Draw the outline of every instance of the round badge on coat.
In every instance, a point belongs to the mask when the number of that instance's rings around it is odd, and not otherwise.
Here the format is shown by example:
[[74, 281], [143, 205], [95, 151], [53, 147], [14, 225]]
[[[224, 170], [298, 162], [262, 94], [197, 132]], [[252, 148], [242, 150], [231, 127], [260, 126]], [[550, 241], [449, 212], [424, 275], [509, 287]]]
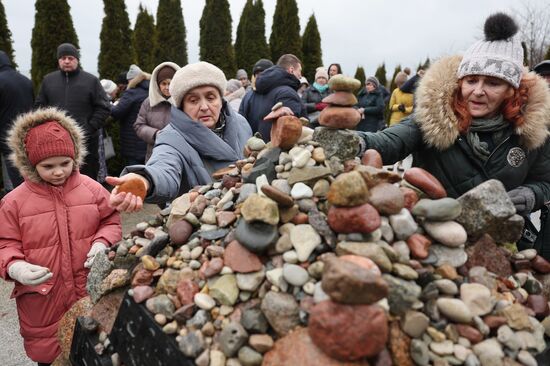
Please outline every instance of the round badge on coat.
[[526, 157], [526, 155], [524, 151], [519, 147], [515, 147], [511, 149], [510, 149], [507, 156], [507, 160], [509, 164], [513, 167], [518, 167], [522, 164]]

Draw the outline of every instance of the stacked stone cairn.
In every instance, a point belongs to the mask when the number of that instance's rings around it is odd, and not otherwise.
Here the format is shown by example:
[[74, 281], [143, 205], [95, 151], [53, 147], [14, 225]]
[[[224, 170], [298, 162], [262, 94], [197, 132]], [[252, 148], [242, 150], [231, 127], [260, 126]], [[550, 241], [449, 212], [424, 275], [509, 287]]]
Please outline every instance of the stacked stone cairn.
[[[350, 108], [352, 87], [336, 87], [331, 78], [334, 93], [315, 133], [292, 116], [278, 118], [269, 145], [254, 136], [248, 141], [245, 159], [216, 173], [214, 184], [196, 187], [176, 200], [153, 220], [141, 223], [121, 242], [95, 260], [87, 285], [96, 315], [108, 313], [106, 299], [129, 293], [137, 303], [143, 303], [165, 333], [177, 340], [181, 352], [200, 366], [305, 365], [484, 365], [537, 365], [535, 356], [545, 350], [545, 335], [550, 335], [550, 311], [548, 303], [550, 264], [531, 249], [518, 252], [503, 244], [517, 241], [523, 224], [500, 181], [489, 180], [457, 199], [449, 198], [439, 181], [421, 168], [410, 168], [403, 177], [383, 169], [380, 154], [369, 149], [361, 159], [354, 158], [358, 147], [343, 136], [352, 125], [336, 122], [343, 114], [356, 121]], [[98, 320], [106, 342], [113, 320]], [[331, 157], [316, 136], [331, 142]], [[350, 151], [343, 158], [337, 151]]]

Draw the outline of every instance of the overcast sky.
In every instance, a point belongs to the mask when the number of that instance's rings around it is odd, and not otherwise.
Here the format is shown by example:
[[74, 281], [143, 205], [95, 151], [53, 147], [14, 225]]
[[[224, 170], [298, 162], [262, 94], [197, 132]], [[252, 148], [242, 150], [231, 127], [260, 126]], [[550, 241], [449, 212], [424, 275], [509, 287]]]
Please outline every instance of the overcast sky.
[[[329, 63], [340, 62], [345, 74], [354, 74], [357, 66], [363, 66], [367, 75], [372, 75], [380, 63], [385, 62], [389, 78], [397, 64], [414, 68], [428, 56], [432, 59], [445, 55], [461, 53], [476, 40], [482, 38], [482, 29], [485, 18], [496, 11], [503, 11], [513, 14], [522, 8], [521, 1], [515, 0], [297, 0], [302, 33], [310, 15], [315, 14], [320, 32], [324, 63], [328, 67]], [[103, 16], [103, 0], [69, 0], [73, 20], [81, 48], [81, 62], [87, 71], [97, 75], [97, 58], [100, 47], [99, 37]], [[30, 43], [34, 19], [34, 0], [1, 0], [5, 8], [9, 27], [12, 32], [16, 61], [24, 74], [30, 75], [31, 53]], [[199, 23], [205, 0], [181, 0], [186, 28], [189, 62], [199, 61]], [[133, 27], [140, 2], [156, 16], [158, 0], [125, 0], [127, 10]], [[229, 0], [233, 23], [232, 29], [234, 38], [245, 0]], [[264, 0], [266, 31], [266, 39], [269, 40], [276, 0]], [[549, 0], [532, 0], [544, 2]]]

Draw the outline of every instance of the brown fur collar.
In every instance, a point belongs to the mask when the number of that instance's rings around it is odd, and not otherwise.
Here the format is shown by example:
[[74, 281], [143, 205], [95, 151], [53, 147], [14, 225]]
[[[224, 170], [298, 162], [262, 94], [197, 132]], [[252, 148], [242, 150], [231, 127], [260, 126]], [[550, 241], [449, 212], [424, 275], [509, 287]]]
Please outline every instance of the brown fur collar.
[[60, 110], [55, 108], [43, 108], [19, 116], [15, 121], [13, 126], [9, 132], [7, 140], [12, 152], [10, 158], [14, 165], [23, 177], [33, 182], [38, 183], [43, 182], [35, 168], [28, 159], [25, 147], [25, 138], [29, 130], [45, 122], [55, 120], [68, 131], [72, 138], [75, 146], [75, 171], [81, 165], [87, 152], [84, 146], [84, 134], [81, 128], [77, 125], [76, 121]]
[[[461, 60], [462, 56], [451, 56], [439, 60], [430, 67], [421, 81], [415, 93], [416, 104], [415, 117], [423, 133], [424, 141], [430, 146], [443, 151], [453, 145], [459, 136], [458, 121], [451, 107], [451, 102], [453, 94], [458, 85], [457, 70]], [[528, 150], [536, 149], [544, 143], [549, 135], [548, 129], [550, 125], [550, 91], [545, 81], [533, 73], [525, 72], [523, 78], [530, 78], [534, 79], [533, 85], [530, 86], [528, 100], [525, 110], [525, 121], [524, 125], [516, 129], [515, 133], [520, 136], [520, 142]]]
[[134, 79], [129, 80], [127, 88], [130, 89], [137, 87], [138, 84], [145, 80], [150, 80], [151, 78], [151, 74], [147, 73], [146, 73], [142, 71], [140, 74], [133, 78]]

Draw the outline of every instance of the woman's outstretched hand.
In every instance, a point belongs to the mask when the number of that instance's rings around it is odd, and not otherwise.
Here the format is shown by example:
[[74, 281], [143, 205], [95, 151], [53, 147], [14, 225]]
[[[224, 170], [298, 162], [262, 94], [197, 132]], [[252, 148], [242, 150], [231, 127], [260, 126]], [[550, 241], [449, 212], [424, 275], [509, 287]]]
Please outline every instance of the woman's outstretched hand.
[[141, 197], [129, 192], [119, 192], [119, 186], [124, 183], [134, 179], [139, 179], [143, 181], [147, 191], [149, 183], [145, 178], [140, 175], [134, 173], [130, 173], [120, 177], [106, 176], [106, 182], [114, 187], [110, 194], [109, 203], [110, 206], [120, 212], [135, 212], [140, 211], [143, 207], [143, 201]]

